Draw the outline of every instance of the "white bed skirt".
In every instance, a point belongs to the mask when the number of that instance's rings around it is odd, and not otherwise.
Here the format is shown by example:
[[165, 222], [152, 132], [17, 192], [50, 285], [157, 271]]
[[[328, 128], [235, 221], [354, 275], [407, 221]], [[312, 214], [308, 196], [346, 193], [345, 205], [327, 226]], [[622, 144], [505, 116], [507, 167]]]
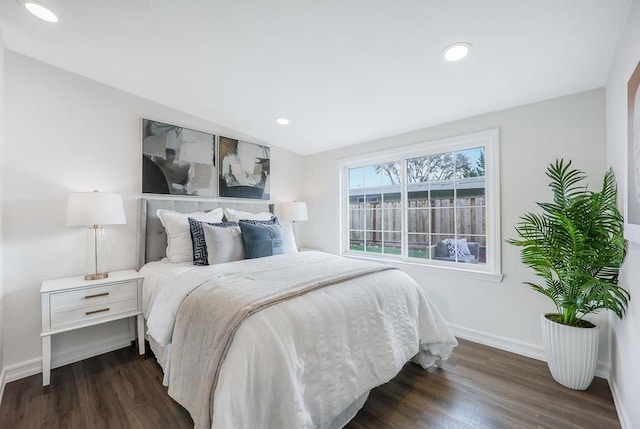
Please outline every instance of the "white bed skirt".
[[150, 336], [146, 336], [148, 341], [149, 341], [150, 347], [163, 371], [164, 374], [162, 384], [168, 387], [169, 383], [170, 360], [171, 350], [171, 344], [165, 345], [167, 346], [162, 346], [158, 343]]

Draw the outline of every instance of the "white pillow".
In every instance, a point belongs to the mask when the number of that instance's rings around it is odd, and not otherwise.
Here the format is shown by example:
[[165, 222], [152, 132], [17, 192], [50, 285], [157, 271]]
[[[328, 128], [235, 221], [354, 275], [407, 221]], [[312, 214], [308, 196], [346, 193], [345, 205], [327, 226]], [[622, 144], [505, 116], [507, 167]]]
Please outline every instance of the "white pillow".
[[460, 254], [463, 256], [467, 256], [471, 255], [471, 252], [468, 246], [468, 244], [466, 238], [462, 238], [464, 239], [459, 239], [457, 245], [458, 245], [460, 250]]
[[237, 224], [222, 227], [218, 226], [213, 226], [206, 223], [202, 223], [208, 255], [208, 264], [212, 265], [236, 261], [244, 259], [244, 245], [242, 237], [242, 232], [240, 228]]
[[241, 220], [260, 220], [262, 221], [267, 220], [267, 221], [272, 219], [273, 215], [272, 213], [268, 212], [253, 213], [225, 208], [224, 213], [227, 221], [233, 221], [237, 222]]
[[193, 250], [188, 219], [190, 217], [200, 221], [213, 223], [222, 221], [223, 213], [222, 208], [217, 208], [208, 212], [182, 213], [162, 209], [158, 209], [156, 213], [165, 229], [167, 237], [167, 244], [166, 255], [170, 262], [188, 262], [193, 261]]
[[293, 225], [289, 223], [280, 225], [282, 235], [283, 245], [283, 253], [285, 254], [294, 253], [298, 253], [298, 249], [293, 229]]

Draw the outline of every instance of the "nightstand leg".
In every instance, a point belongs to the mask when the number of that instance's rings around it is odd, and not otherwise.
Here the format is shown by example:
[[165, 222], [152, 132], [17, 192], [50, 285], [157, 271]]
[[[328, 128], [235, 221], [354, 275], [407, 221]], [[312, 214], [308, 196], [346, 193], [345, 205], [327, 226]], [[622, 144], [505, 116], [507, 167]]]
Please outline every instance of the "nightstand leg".
[[50, 383], [51, 361], [51, 336], [47, 335], [42, 337], [42, 355], [43, 375], [43, 386], [48, 386]]
[[142, 314], [141, 314], [137, 316], [138, 346], [140, 355], [144, 355], [145, 353], [145, 348], [144, 325], [144, 319]]

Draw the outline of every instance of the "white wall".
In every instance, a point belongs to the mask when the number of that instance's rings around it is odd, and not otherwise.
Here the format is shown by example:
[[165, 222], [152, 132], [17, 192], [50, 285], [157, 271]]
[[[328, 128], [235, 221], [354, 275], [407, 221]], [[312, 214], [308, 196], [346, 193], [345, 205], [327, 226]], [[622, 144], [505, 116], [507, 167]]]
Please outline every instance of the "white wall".
[[[501, 223], [503, 283], [495, 283], [406, 264], [401, 267], [423, 286], [449, 323], [453, 324], [458, 334], [535, 357], [542, 358], [542, 344], [540, 328], [540, 315], [556, 309], [550, 301], [521, 284], [524, 280], [533, 281], [536, 276], [520, 262], [518, 249], [504, 243], [505, 238], [515, 237], [514, 226], [523, 212], [536, 210], [535, 201], [548, 201], [551, 196], [545, 171], [548, 164], [558, 158], [572, 159], [575, 167], [586, 171], [593, 185], [599, 185], [605, 170], [605, 130], [604, 91], [600, 89], [483, 115], [312, 156], [307, 159], [306, 175], [308, 179], [305, 196], [309, 206], [309, 221], [301, 226], [303, 245], [334, 252], [339, 250], [339, 178], [338, 159], [390, 148], [499, 127], [501, 136]], [[602, 327], [600, 359], [605, 365], [601, 365], [600, 374], [606, 374], [607, 350], [607, 317], [602, 315], [593, 319]]]
[[[630, 243], [628, 255], [620, 277], [620, 283], [633, 295], [625, 318], [621, 321], [612, 316], [611, 355], [612, 368], [610, 382], [624, 428], [640, 428], [640, 410], [638, 403], [640, 396], [640, 309], [640, 287], [637, 282], [640, 277], [640, 243]], [[619, 194], [621, 208], [627, 197], [626, 169], [627, 165], [627, 81], [640, 60], [640, 3], [633, 1], [612, 67], [606, 88], [607, 162], [612, 165], [618, 173]]]
[[[4, 203], [4, 267], [3, 278], [5, 286], [4, 341], [4, 366], [15, 369], [22, 364], [37, 368], [41, 354], [40, 336], [41, 325], [39, 288], [43, 279], [83, 274], [85, 270], [84, 255], [84, 229], [65, 227], [67, 196], [69, 192], [97, 190], [118, 192], [124, 195], [127, 225], [107, 228], [110, 270], [134, 268], [136, 261], [136, 221], [140, 182], [141, 159], [140, 118], [146, 117], [198, 129], [256, 141], [252, 138], [169, 108], [61, 70], [7, 50], [6, 55], [6, 125]], [[126, 320], [53, 337], [54, 363], [67, 360], [64, 354], [74, 350], [81, 354], [83, 348], [110, 340], [112, 344], [127, 343], [128, 327]], [[272, 146], [272, 166], [271, 189], [272, 199], [285, 201], [299, 198], [299, 180], [303, 166], [301, 157]]]

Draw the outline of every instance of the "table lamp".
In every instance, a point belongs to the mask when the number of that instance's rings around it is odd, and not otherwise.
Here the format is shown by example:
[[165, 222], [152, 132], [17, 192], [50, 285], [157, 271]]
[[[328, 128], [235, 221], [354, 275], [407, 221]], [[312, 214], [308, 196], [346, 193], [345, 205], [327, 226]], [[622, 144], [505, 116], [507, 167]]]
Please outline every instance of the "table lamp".
[[306, 202], [293, 201], [293, 202], [278, 203], [276, 207], [278, 216], [281, 222], [286, 223], [291, 223], [293, 226], [293, 232], [297, 243], [297, 222], [308, 220], [308, 211]]
[[294, 201], [292, 202], [286, 202], [278, 204], [279, 217], [282, 222], [289, 223], [289, 222], [294, 223], [298, 221], [304, 221], [308, 220], [308, 215], [307, 206], [306, 202], [300, 202]]
[[66, 226], [88, 226], [87, 235], [87, 266], [89, 274], [85, 275], [85, 280], [95, 280], [107, 278], [108, 274], [105, 269], [106, 259], [106, 237], [103, 226], [108, 225], [125, 224], [126, 222], [122, 198], [120, 194], [95, 191], [69, 194]]

